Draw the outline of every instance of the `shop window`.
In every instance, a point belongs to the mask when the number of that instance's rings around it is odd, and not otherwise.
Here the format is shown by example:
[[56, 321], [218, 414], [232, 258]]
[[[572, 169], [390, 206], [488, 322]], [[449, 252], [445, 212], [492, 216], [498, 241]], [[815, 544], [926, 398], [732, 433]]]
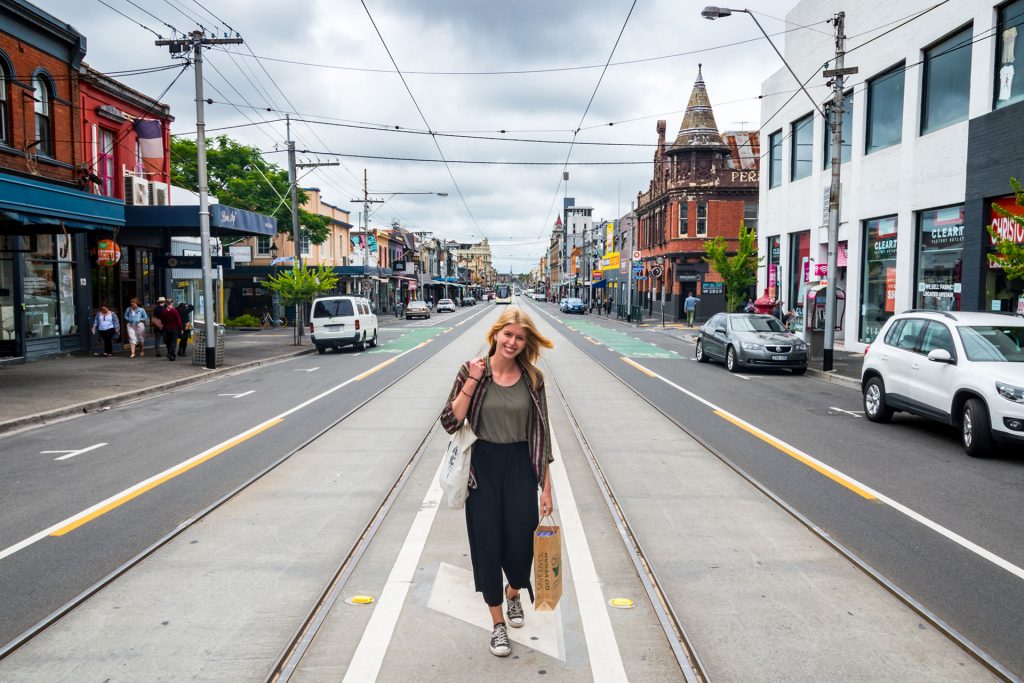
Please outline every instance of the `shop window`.
[[916, 308], [949, 311], [960, 310], [963, 261], [964, 229], [964, 206], [959, 206], [921, 212], [918, 217], [918, 240]]
[[902, 63], [888, 72], [878, 76], [868, 82], [867, 107], [866, 153], [871, 153], [900, 143], [902, 130], [904, 79], [904, 67]]
[[768, 253], [767, 264], [767, 272], [768, 270], [767, 283], [770, 298], [781, 297], [781, 274], [780, 270], [781, 258], [781, 236], [772, 236], [767, 239], [767, 249]]
[[101, 181], [99, 188], [101, 194], [108, 197], [113, 196], [113, 187], [115, 163], [114, 154], [114, 132], [101, 128], [98, 131], [98, 139], [97, 174]]
[[769, 146], [770, 150], [769, 161], [769, 187], [773, 188], [781, 185], [782, 151], [782, 132], [781, 130], [769, 135]]
[[897, 244], [897, 216], [891, 216], [866, 221], [863, 226], [863, 265], [861, 279], [861, 304], [859, 341], [870, 344], [875, 338], [886, 321], [894, 314], [897, 281], [896, 270]]
[[[849, 91], [844, 97], [840, 126], [841, 126], [841, 164], [850, 161], [852, 151], [853, 119], [853, 91]], [[826, 103], [824, 110], [829, 124], [824, 126], [823, 145], [823, 169], [830, 169], [832, 160], [831, 103]]]
[[697, 204], [696, 231], [696, 236], [707, 236], [707, 213], [708, 211], [707, 202], [699, 201]]
[[684, 237], [688, 235], [688, 224], [689, 218], [688, 205], [688, 201], [682, 201], [678, 204], [679, 208], [679, 213], [678, 234], [680, 237]]
[[926, 133], [967, 119], [969, 102], [972, 34], [972, 28], [968, 27], [926, 50], [924, 60], [921, 124], [921, 134]]
[[755, 231], [757, 230], [758, 216], [758, 202], [754, 201], [744, 202], [744, 225], [746, 229]]
[[76, 333], [75, 314], [75, 284], [71, 250], [71, 237], [67, 235], [46, 235], [37, 237], [36, 249], [25, 260], [23, 308], [26, 338], [42, 338]]
[[35, 148], [35, 153], [47, 156], [53, 156], [54, 152], [53, 143], [51, 112], [52, 88], [45, 77], [38, 75], [33, 80], [34, 92]]
[[271, 256], [272, 239], [268, 236], [257, 236], [257, 256]]
[[1015, 77], [1015, 56], [1019, 53], [1024, 54], [1024, 0], [1017, 0], [1004, 5], [999, 9], [998, 24], [996, 31], [996, 62], [994, 70], [995, 82], [994, 92], [995, 96], [994, 108], [1000, 108], [1024, 99], [1024, 73], [1020, 79]]
[[789, 274], [789, 302], [791, 307], [797, 308], [802, 306], [801, 287], [810, 279], [810, 231], [803, 231], [790, 235]]
[[813, 116], [810, 114], [791, 124], [791, 180], [795, 181], [809, 176], [812, 171], [813, 137]]
[[[1022, 294], [1019, 282], [1009, 279], [999, 262], [988, 259], [986, 277], [986, 298], [988, 310], [999, 312], [1021, 312], [1018, 306], [1018, 297]], [[1001, 238], [1024, 244], [1024, 229], [1008, 218], [997, 214], [995, 210], [989, 208], [989, 223], [995, 227]], [[1019, 215], [1024, 214], [1024, 207], [1017, 205], [1013, 195], [996, 199], [986, 205], [996, 204], [1012, 214]], [[984, 242], [990, 255], [995, 249], [995, 242], [989, 235]]]

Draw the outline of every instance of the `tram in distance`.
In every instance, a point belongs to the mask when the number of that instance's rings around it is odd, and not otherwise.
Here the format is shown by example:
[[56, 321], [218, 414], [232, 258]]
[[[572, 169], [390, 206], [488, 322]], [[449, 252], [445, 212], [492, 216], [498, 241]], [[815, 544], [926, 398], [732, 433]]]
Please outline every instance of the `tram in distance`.
[[508, 284], [498, 284], [495, 288], [495, 304], [512, 304], [512, 287]]

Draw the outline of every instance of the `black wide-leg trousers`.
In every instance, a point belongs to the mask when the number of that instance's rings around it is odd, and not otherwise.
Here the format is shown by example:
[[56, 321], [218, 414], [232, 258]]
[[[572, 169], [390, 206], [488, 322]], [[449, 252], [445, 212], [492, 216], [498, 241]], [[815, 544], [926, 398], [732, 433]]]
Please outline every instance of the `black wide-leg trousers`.
[[501, 606], [504, 601], [503, 572], [511, 588], [527, 590], [533, 602], [531, 575], [533, 563], [533, 534], [538, 524], [537, 479], [530, 461], [528, 443], [500, 444], [479, 440], [474, 443], [471, 461], [477, 484], [477, 489], [470, 489], [465, 509], [471, 557], [476, 591], [481, 592], [488, 606]]

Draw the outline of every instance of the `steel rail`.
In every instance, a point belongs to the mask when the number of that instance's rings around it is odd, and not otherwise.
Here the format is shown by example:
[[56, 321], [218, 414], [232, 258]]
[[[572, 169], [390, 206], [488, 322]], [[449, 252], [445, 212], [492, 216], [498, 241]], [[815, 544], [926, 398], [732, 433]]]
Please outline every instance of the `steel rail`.
[[590, 357], [628, 389], [701, 445], [751, 485], [790, 515], [811, 532], [934, 627], [956, 645], [1002, 680], [1014, 683], [1021, 683], [1023, 679], [1009, 669], [915, 598], [905, 591], [862, 558], [785, 501], [703, 438], [685, 426], [681, 422], [635, 388], [619, 374], [588, 353], [589, 348], [566, 334], [572, 340], [574, 345]]
[[185, 521], [126, 561], [14, 638], [0, 648], [0, 662], [50, 627], [70, 612], [161, 548], [287, 461], [292, 457], [381, 395], [439, 352], [458, 336], [454, 335], [444, 343], [427, 345], [427, 355], [338, 418], [287, 453]]

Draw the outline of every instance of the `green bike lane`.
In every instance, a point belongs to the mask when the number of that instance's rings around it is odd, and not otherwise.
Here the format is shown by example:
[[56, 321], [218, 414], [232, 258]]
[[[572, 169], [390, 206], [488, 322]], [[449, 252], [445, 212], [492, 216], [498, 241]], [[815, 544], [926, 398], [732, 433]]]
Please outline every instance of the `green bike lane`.
[[397, 354], [405, 352], [429, 341], [452, 328], [438, 326], [436, 327], [410, 328], [404, 330], [402, 335], [395, 339], [382, 343], [375, 348], [365, 352], [369, 354]]
[[575, 320], [569, 321], [547, 314], [554, 320], [562, 324], [569, 329], [577, 332], [593, 344], [604, 346], [613, 352], [629, 358], [682, 359], [681, 355], [674, 350], [663, 348], [653, 343], [639, 339], [625, 332], [584, 320]]

